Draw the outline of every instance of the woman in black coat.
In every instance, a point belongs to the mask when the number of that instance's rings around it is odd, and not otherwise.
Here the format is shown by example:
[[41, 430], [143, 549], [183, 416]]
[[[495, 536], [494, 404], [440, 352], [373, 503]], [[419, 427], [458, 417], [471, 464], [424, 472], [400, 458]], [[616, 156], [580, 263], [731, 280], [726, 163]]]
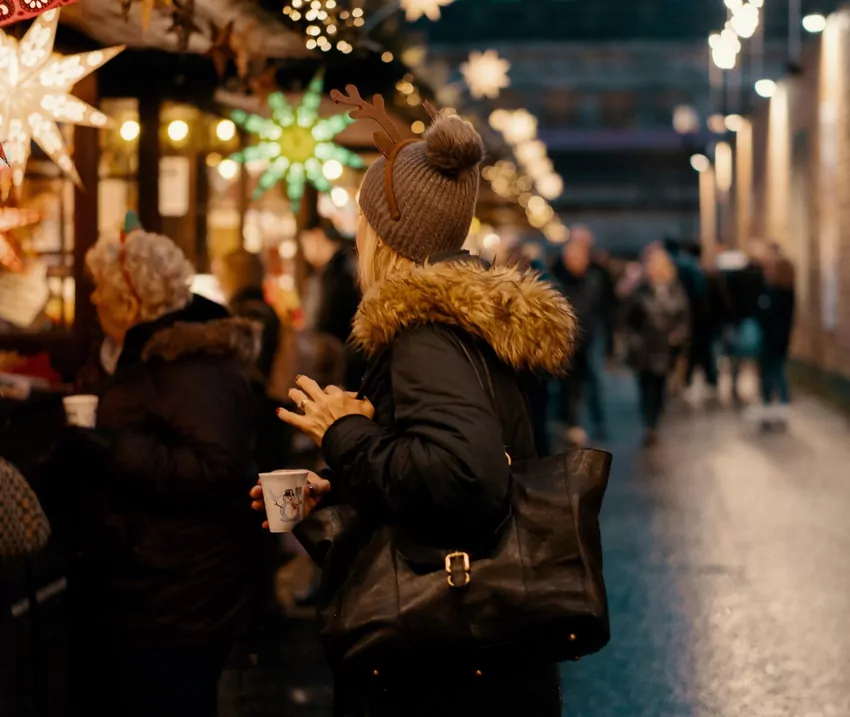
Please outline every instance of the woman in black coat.
[[666, 403], [666, 384], [673, 365], [675, 352], [686, 346], [690, 331], [690, 313], [687, 297], [676, 276], [676, 270], [668, 254], [660, 247], [649, 252], [645, 261], [646, 280], [636, 288], [624, 308], [628, 348], [627, 362], [637, 375], [641, 410], [645, 431], [645, 443], [650, 446], [656, 442], [660, 419]]
[[68, 502], [77, 515], [69, 589], [72, 608], [74, 714], [96, 714], [104, 706], [110, 714], [214, 716], [217, 708], [217, 681], [234, 642], [253, 612], [259, 550], [255, 522], [241, 497], [257, 479], [251, 456], [253, 395], [247, 373], [259, 350], [259, 328], [247, 320], [230, 318], [225, 308], [189, 293], [191, 268], [182, 253], [169, 239], [136, 229], [118, 239], [101, 239], [89, 253], [86, 260], [97, 285], [93, 297], [104, 332], [121, 351], [116, 365], [105, 366], [95, 429], [73, 428], [54, 458], [54, 477], [68, 488]]
[[[354, 339], [370, 359], [359, 397], [300, 376], [291, 395], [300, 413], [281, 412], [282, 419], [306, 433], [319, 444], [330, 470], [324, 480], [313, 478], [313, 505], [321, 497], [314, 519], [330, 501], [354, 509], [359, 522], [327, 557], [321, 615], [327, 617], [334, 600], [369, 600], [369, 594], [396, 589], [391, 584], [350, 584], [345, 575], [371, 561], [373, 540], [383, 526], [392, 525], [419, 546], [445, 547], [471, 544], [491, 536], [507, 517], [511, 476], [507, 454], [516, 462], [536, 456], [531, 425], [519, 378], [526, 373], [557, 373], [564, 367], [572, 348], [576, 322], [566, 300], [548, 283], [509, 267], [494, 268], [461, 251], [472, 216], [478, 189], [478, 166], [483, 150], [480, 137], [469, 124], [453, 116], [437, 119], [420, 142], [400, 144], [369, 169], [359, 193], [362, 215], [357, 237], [360, 277], [365, 293], [354, 322]], [[343, 717], [454, 716], [474, 714], [561, 717], [560, 682], [557, 667], [530, 653], [487, 660], [459, 650], [425, 659], [415, 645], [387, 657], [380, 669], [364, 670], [333, 644], [325, 643], [336, 674], [336, 715]], [[498, 411], [480, 382], [471, 360], [480, 350], [493, 381]]]

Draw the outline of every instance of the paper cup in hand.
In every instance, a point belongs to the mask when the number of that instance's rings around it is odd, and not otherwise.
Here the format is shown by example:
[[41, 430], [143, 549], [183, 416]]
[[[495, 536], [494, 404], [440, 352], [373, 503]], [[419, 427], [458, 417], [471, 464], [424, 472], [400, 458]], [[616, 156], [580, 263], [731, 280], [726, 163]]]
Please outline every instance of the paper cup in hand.
[[63, 403], [69, 425], [90, 428], [94, 428], [96, 424], [97, 409], [99, 400], [97, 396], [91, 395], [76, 395], [63, 398]]
[[280, 470], [269, 473], [260, 474], [266, 512], [270, 531], [274, 533], [290, 532], [304, 517], [304, 488], [308, 482], [308, 470]]

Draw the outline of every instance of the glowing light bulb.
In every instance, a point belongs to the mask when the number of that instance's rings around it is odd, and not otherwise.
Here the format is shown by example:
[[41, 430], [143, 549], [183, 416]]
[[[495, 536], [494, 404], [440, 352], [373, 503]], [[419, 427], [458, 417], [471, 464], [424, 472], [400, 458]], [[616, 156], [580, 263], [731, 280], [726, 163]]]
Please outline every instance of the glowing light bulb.
[[223, 159], [218, 166], [218, 172], [222, 178], [229, 181], [235, 179], [239, 172], [239, 165], [234, 160], [228, 159]]
[[425, 130], [425, 123], [419, 120], [415, 120], [411, 125], [411, 131], [415, 134], [422, 134]]
[[733, 133], [737, 133], [741, 127], [743, 122], [743, 117], [738, 114], [731, 114], [726, 116], [724, 120], [724, 126], [728, 131]]
[[322, 172], [325, 178], [329, 180], [335, 180], [341, 178], [343, 171], [343, 166], [339, 161], [331, 159], [325, 162], [322, 167]]
[[330, 193], [331, 200], [336, 207], [341, 208], [346, 207], [350, 200], [349, 192], [343, 187], [333, 187]]
[[233, 139], [236, 134], [236, 128], [235, 123], [228, 119], [224, 119], [219, 122], [216, 128], [216, 135], [220, 141], [227, 142]]
[[138, 138], [140, 134], [140, 126], [138, 122], [134, 120], [128, 120], [123, 122], [120, 128], [120, 135], [123, 140], [127, 142], [131, 142]]
[[167, 132], [170, 139], [175, 142], [180, 142], [185, 140], [189, 134], [189, 126], [184, 120], [173, 120], [168, 126]]
[[822, 32], [826, 29], [828, 22], [825, 16], [821, 14], [811, 14], [804, 17], [802, 21], [803, 28], [808, 32], [813, 34]]
[[711, 164], [709, 158], [702, 154], [694, 154], [690, 159], [690, 163], [693, 169], [700, 173], [709, 169]]
[[777, 89], [777, 84], [773, 80], [767, 79], [760, 79], [755, 84], [755, 91], [760, 96], [767, 99], [773, 97]]

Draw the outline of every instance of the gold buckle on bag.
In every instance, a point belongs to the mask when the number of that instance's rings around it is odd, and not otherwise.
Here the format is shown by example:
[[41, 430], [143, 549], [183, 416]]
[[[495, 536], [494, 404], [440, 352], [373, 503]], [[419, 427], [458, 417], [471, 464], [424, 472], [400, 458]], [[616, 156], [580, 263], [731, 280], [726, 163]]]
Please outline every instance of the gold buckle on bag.
[[[447, 582], [450, 587], [455, 588], [462, 588], [467, 586], [471, 581], [471, 563], [469, 555], [464, 552], [454, 552], [446, 556], [445, 561], [445, 569], [447, 573]], [[463, 584], [458, 584], [455, 580], [455, 575], [463, 573]], [[461, 565], [457, 566], [455, 561], [461, 561]]]

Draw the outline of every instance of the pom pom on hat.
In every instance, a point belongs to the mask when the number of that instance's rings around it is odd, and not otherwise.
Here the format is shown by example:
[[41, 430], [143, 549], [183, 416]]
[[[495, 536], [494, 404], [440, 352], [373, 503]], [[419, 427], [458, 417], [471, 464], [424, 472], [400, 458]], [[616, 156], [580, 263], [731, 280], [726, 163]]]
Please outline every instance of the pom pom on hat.
[[434, 168], [447, 175], [458, 175], [463, 172], [476, 168], [483, 158], [484, 148], [481, 136], [470, 123], [456, 116], [446, 116], [438, 119], [431, 125], [424, 135], [426, 159]]

